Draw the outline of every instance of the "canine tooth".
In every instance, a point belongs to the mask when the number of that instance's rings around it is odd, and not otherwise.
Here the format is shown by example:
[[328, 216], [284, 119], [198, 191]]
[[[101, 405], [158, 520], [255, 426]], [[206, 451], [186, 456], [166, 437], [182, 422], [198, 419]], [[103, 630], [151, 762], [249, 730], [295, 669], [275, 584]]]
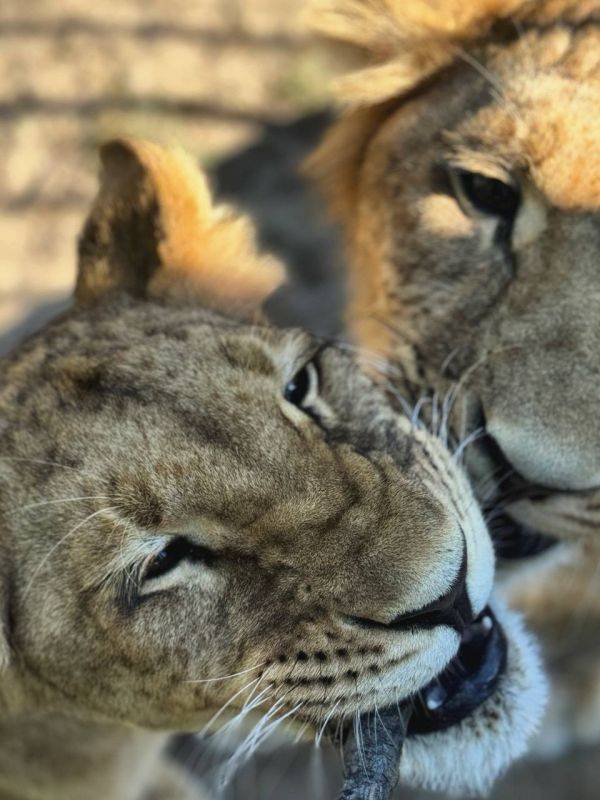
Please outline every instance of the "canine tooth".
[[429, 711], [433, 711], [439, 708], [443, 703], [446, 697], [446, 693], [442, 686], [431, 687], [425, 698], [425, 703]]
[[482, 618], [481, 623], [480, 623], [484, 631], [488, 632], [492, 629], [493, 625], [493, 623], [492, 618], [488, 615], [487, 615]]

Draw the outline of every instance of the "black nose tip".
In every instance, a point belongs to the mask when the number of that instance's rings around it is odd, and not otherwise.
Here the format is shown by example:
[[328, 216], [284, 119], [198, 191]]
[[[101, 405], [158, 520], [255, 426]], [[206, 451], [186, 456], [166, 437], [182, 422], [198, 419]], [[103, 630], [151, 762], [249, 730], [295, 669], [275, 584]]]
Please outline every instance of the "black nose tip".
[[450, 626], [460, 633], [474, 621], [474, 615], [466, 588], [467, 565], [467, 558], [466, 547], [464, 547], [460, 569], [455, 579], [446, 593], [426, 606], [397, 616], [389, 623], [383, 624], [364, 618], [352, 617], [353, 622], [364, 627], [376, 627], [390, 630], [427, 629], [442, 625]]

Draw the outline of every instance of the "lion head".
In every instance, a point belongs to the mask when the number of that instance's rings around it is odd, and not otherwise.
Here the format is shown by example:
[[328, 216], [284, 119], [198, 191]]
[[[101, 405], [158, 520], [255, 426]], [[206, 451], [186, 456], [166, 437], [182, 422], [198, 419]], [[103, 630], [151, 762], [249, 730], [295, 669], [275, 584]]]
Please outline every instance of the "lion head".
[[187, 157], [141, 142], [115, 142], [104, 147], [101, 188], [82, 235], [75, 307], [20, 347], [3, 365], [0, 396], [3, 665], [0, 699], [3, 717], [21, 720], [51, 714], [155, 730], [195, 730], [223, 707], [244, 714], [262, 707], [275, 719], [293, 715], [319, 728], [330, 719], [344, 722], [365, 711], [409, 699], [416, 707], [403, 765], [406, 780], [458, 790], [485, 787], [521, 749], [542, 711], [544, 687], [533, 646], [513, 615], [492, 601], [493, 552], [483, 519], [459, 466], [439, 440], [411, 426], [346, 351], [298, 330], [276, 330], [259, 319], [260, 305], [281, 281], [281, 266], [257, 252], [248, 220], [211, 203], [206, 184]]
[[361, 345], [384, 354], [412, 379], [414, 399], [431, 388], [440, 397], [458, 382], [457, 429], [487, 433], [470, 458], [474, 475], [502, 478], [512, 517], [559, 536], [588, 534], [599, 529], [600, 429], [595, 420], [600, 354], [600, 5], [594, 0], [484, 0], [457, 2], [335, 0], [316, 4], [314, 19], [324, 32], [356, 47], [370, 59], [368, 67], [341, 80], [338, 88], [347, 107], [308, 166], [322, 186], [347, 234], [352, 300], [348, 322]]

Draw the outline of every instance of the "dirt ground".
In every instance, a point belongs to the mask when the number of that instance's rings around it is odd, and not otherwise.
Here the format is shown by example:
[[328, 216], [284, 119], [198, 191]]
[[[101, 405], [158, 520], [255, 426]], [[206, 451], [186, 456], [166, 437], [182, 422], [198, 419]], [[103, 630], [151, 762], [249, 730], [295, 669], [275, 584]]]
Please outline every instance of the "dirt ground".
[[[0, 353], [66, 303], [74, 280], [76, 236], [95, 188], [96, 144], [112, 136], [131, 134], [186, 146], [212, 173], [220, 193], [251, 209], [259, 217], [262, 239], [303, 271], [303, 283], [284, 309], [288, 319], [300, 316], [321, 331], [334, 325], [332, 307], [341, 300], [334, 269], [339, 257], [330, 232], [316, 224], [321, 212], [303, 190], [292, 169], [317, 139], [327, 120], [324, 115], [311, 113], [325, 104], [327, 82], [335, 67], [302, 30], [298, 0], [48, 0], [0, 0]], [[330, 754], [299, 748], [259, 756], [243, 769], [226, 792], [212, 793], [224, 800], [321, 800], [335, 797], [340, 767]], [[583, 750], [552, 762], [518, 765], [495, 791], [492, 800], [597, 800], [599, 751]], [[182, 743], [184, 760], [201, 761], [204, 745]], [[399, 797], [424, 800], [425, 796], [402, 792]]]

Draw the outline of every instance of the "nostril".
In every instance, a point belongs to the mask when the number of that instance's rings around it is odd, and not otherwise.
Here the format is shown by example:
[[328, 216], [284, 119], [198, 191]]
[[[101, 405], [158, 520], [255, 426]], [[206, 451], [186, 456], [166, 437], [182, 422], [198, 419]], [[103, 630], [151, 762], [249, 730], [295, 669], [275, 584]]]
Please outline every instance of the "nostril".
[[349, 618], [353, 623], [362, 627], [385, 629], [394, 631], [410, 629], [430, 629], [437, 626], [444, 625], [452, 627], [460, 633], [474, 620], [474, 615], [468, 595], [466, 584], [467, 568], [466, 546], [463, 550], [461, 565], [456, 577], [446, 593], [436, 600], [421, 608], [398, 615], [390, 623], [384, 624], [367, 618], [355, 617]]

